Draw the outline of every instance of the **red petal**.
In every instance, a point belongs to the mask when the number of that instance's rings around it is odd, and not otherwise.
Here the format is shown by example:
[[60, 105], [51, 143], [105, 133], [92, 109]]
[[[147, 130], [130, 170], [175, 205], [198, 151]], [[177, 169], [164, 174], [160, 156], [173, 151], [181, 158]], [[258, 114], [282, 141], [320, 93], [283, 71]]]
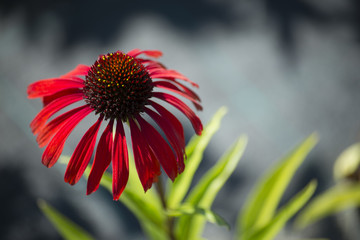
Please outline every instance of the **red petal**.
[[142, 51], [138, 49], [134, 49], [130, 51], [126, 54], [129, 55], [135, 58], [136, 57], [141, 54], [144, 54], [150, 57], [158, 58], [158, 57], [162, 56], [162, 52], [158, 50], [144, 50]]
[[152, 186], [152, 183], [156, 181], [158, 176], [161, 174], [159, 162], [156, 159], [155, 155], [149, 147], [147, 143], [143, 138], [137, 125], [133, 119], [129, 119], [130, 126], [131, 132], [131, 136], [135, 163], [139, 178], [141, 182], [145, 192]]
[[63, 96], [70, 95], [76, 93], [81, 93], [82, 91], [81, 89], [77, 88], [70, 88], [56, 93], [48, 96], [43, 97], [43, 103], [44, 107], [54, 100]]
[[74, 76], [78, 76], [83, 75], [83, 76], [87, 75], [89, 70], [90, 70], [90, 67], [85, 65], [79, 64], [77, 67], [66, 74], [61, 76], [61, 78], [65, 78]]
[[167, 93], [153, 92], [153, 97], [155, 97], [167, 102], [175, 107], [187, 116], [187, 117], [191, 122], [196, 134], [201, 135], [203, 128], [202, 124], [200, 120], [196, 115], [187, 105], [177, 98]]
[[30, 126], [34, 134], [38, 133], [49, 118], [54, 114], [67, 106], [83, 99], [83, 93], [75, 93], [77, 94], [66, 95], [56, 99], [43, 108], [37, 115], [30, 124]]
[[127, 147], [126, 138], [122, 122], [117, 120], [117, 123], [115, 135], [115, 139], [113, 153], [112, 167], [113, 169], [113, 180], [112, 184], [113, 192], [113, 200], [118, 200], [124, 189], [127, 183], [129, 174], [128, 157], [128, 152]]
[[67, 166], [64, 179], [66, 183], [67, 182], [72, 185], [76, 184], [80, 179], [88, 164], [92, 156], [96, 141], [97, 134], [100, 126], [104, 116], [100, 116], [100, 117], [94, 125], [92, 125], [84, 135], [79, 143], [76, 148]]
[[144, 120], [143, 118], [138, 115], [136, 118], [139, 123], [141, 128], [141, 132], [151, 148], [166, 173], [173, 182], [178, 174], [177, 162], [173, 152], [168, 144], [155, 128]]
[[178, 119], [176, 117], [163, 107], [157, 103], [154, 102], [150, 100], [149, 101], [152, 107], [156, 108], [155, 109], [162, 117], [170, 122], [177, 134], [180, 138], [182, 145], [185, 146], [184, 130], [183, 129], [182, 125]]
[[92, 110], [90, 107], [87, 107], [82, 110], [71, 117], [67, 120], [52, 139], [46, 148], [43, 154], [42, 158], [42, 162], [45, 166], [50, 167], [52, 167], [56, 162], [60, 156], [67, 138], [78, 123], [89, 114]]
[[84, 85], [84, 83], [76, 80], [65, 79], [59, 78], [52, 78], [54, 79], [50, 79], [40, 80], [36, 82], [29, 85], [27, 90], [28, 96], [28, 98], [34, 98], [48, 96], [56, 93], [63, 90], [71, 88], [82, 88]]
[[152, 79], [156, 78], [171, 79], [169, 80], [176, 79], [180, 79], [190, 83], [195, 87], [199, 87], [199, 85], [192, 81], [188, 79], [188, 78], [174, 70], [160, 69], [152, 69], [154, 70], [149, 70], [149, 72]]
[[55, 118], [42, 128], [38, 135], [36, 139], [39, 145], [39, 147], [43, 147], [47, 145], [51, 138], [69, 119], [70, 118], [74, 115], [86, 108], [89, 106], [85, 105], [80, 107], [79, 107], [64, 113], [61, 115]]
[[195, 99], [190, 95], [189, 95], [178, 88], [173, 84], [169, 82], [163, 81], [157, 81], [152, 83], [154, 87], [157, 87], [165, 89], [176, 93], [192, 101], [194, 105], [197, 110], [202, 110], [202, 106], [198, 103], [196, 99]]
[[154, 69], [166, 69], [166, 67], [161, 63], [157, 61], [153, 61], [153, 60], [148, 59], [146, 60], [140, 61], [144, 64], [146, 64], [146, 69], [150, 71]]
[[181, 173], [184, 169], [185, 144], [184, 143], [181, 138], [182, 137], [178, 135], [176, 129], [175, 131], [175, 126], [173, 126], [169, 120], [163, 117], [151, 110], [147, 108], [145, 108], [145, 112], [158, 124], [165, 134], [170, 143], [172, 147], [175, 151], [177, 156], [178, 168], [178, 172]]
[[87, 194], [90, 194], [98, 189], [101, 179], [105, 171], [110, 164], [112, 156], [113, 142], [113, 137], [112, 133], [113, 125], [114, 120], [111, 120], [106, 128], [99, 141], [95, 155], [94, 161], [90, 173], [87, 184]]
[[134, 55], [139, 53], [140, 52], [142, 51], [139, 49], [134, 49], [132, 50], [128, 52], [127, 51], [127, 55], [134, 56]]
[[189, 96], [193, 96], [192, 97], [200, 102], [201, 101], [198, 95], [193, 91], [181, 83], [180, 83], [175, 80], [173, 82], [177, 84], [180, 88], [182, 88], [184, 92], [186, 92]]

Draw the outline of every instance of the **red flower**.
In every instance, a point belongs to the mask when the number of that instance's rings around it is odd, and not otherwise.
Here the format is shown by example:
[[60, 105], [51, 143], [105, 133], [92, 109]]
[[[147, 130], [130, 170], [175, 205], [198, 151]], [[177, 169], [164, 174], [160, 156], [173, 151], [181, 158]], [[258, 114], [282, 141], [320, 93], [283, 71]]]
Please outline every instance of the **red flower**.
[[[65, 181], [73, 185], [79, 181], [91, 159], [95, 146], [97, 136], [101, 123], [105, 120], [110, 120], [99, 141], [87, 185], [87, 195], [97, 190], [102, 176], [112, 161], [113, 183], [113, 197], [116, 201], [120, 196], [126, 185], [128, 178], [128, 154], [126, 138], [123, 123], [127, 123], [130, 128], [135, 164], [141, 182], [145, 191], [149, 189], [160, 174], [160, 165], [172, 181], [184, 170], [185, 145], [183, 128], [178, 119], [158, 103], [152, 100], [157, 99], [169, 103], [185, 114], [191, 122], [196, 133], [200, 135], [202, 131], [202, 123], [192, 110], [182, 101], [168, 93], [157, 91], [163, 89], [175, 93], [190, 100], [197, 110], [201, 110], [200, 99], [196, 94], [176, 79], [188, 82], [197, 88], [199, 86], [174, 70], [168, 70], [160, 63], [155, 60], [137, 57], [142, 54], [155, 58], [162, 56], [161, 51], [151, 50], [143, 51], [135, 49], [126, 54], [120, 51], [100, 56], [92, 66], [79, 65], [75, 69], [60, 77], [36, 81], [28, 87], [28, 98], [35, 98], [40, 97], [44, 103], [44, 107], [30, 124], [32, 130], [37, 137], [37, 141], [40, 147], [47, 146], [42, 157], [42, 163], [48, 167], [52, 167], [60, 156], [67, 138], [80, 121], [92, 112], [99, 114], [99, 118], [86, 132], [77, 146], [68, 164], [65, 174]], [[50, 120], [53, 115], [69, 105], [84, 100], [83, 105], [66, 112]], [[151, 117], [163, 132], [166, 137], [167, 141], [162, 137], [158, 131], [143, 118], [144, 113]], [[116, 130], [113, 138], [113, 128], [116, 122]]]

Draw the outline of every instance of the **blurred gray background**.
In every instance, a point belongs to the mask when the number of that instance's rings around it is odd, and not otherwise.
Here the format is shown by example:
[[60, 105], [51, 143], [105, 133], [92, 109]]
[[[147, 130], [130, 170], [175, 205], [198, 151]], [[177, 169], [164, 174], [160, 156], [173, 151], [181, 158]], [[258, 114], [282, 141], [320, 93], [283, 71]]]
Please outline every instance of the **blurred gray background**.
[[[285, 200], [298, 191], [312, 178], [317, 178], [319, 182], [318, 193], [333, 184], [332, 167], [336, 158], [346, 147], [359, 140], [360, 126], [360, 44], [360, 2], [356, 0], [214, 0], [192, 1], [92, 1], [0, 0], [0, 231], [0, 239], [60, 239], [59, 235], [37, 209], [36, 200], [41, 197], [85, 228], [98, 239], [143, 239], [139, 225], [134, 217], [121, 205], [113, 202], [110, 194], [101, 189], [90, 196], [85, 195], [86, 187], [85, 180], [73, 187], [63, 182], [64, 166], [57, 164], [53, 169], [46, 169], [41, 163], [42, 149], [38, 148], [29, 128], [29, 123], [41, 108], [40, 100], [28, 100], [26, 94], [27, 85], [39, 79], [55, 77], [64, 74], [79, 64], [92, 64], [98, 55], [118, 50], [127, 51], [134, 48], [149, 49], [159, 49], [165, 53], [161, 60], [168, 67], [179, 71], [200, 85], [199, 92], [205, 111], [198, 113], [205, 124], [220, 106], [226, 105], [229, 110], [219, 131], [211, 142], [196, 180], [200, 179], [201, 173], [209, 169], [240, 134], [248, 134], [249, 143], [244, 156], [235, 172], [216, 200], [213, 208], [233, 226], [231, 231], [209, 224], [203, 236], [210, 239], [231, 239], [237, 214], [255, 181], [271, 165], [312, 132], [317, 131], [320, 136], [320, 142], [297, 173], [285, 196]], [[279, 239], [289, 239], [296, 236], [325, 237], [332, 239], [357, 239], [356, 230], [344, 231], [342, 216], [322, 220], [309, 229], [297, 232], [290, 228], [280, 234]], [[71, 154], [82, 135], [90, 123], [82, 123], [67, 141], [64, 153]], [[193, 134], [190, 123], [181, 114], [177, 114], [185, 125], [187, 139]]]

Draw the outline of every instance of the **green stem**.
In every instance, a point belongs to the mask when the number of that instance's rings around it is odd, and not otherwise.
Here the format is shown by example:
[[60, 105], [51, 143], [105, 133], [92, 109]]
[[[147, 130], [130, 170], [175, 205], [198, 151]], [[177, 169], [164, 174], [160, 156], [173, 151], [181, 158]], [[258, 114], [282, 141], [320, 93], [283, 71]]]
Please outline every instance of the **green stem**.
[[[159, 195], [164, 211], [166, 212], [168, 208], [167, 209], [167, 204], [166, 202], [164, 188], [160, 176], [158, 180], [156, 183], [155, 183], [158, 195]], [[174, 234], [174, 221], [173, 217], [167, 216], [167, 220], [166, 222], [168, 230], [169, 239], [172, 240], [176, 240], [176, 238]]]

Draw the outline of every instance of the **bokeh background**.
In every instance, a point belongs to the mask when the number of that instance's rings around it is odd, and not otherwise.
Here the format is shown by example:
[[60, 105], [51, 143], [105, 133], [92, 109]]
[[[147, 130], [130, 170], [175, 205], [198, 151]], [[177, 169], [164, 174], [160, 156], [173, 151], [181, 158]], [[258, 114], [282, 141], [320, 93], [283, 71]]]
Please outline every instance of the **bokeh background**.
[[[36, 202], [38, 198], [44, 199], [85, 228], [98, 239], [143, 239], [139, 225], [134, 217], [120, 204], [114, 203], [109, 193], [102, 189], [89, 196], [85, 195], [85, 180], [72, 187], [63, 182], [64, 166], [57, 164], [53, 169], [46, 169], [41, 163], [42, 150], [38, 148], [28, 126], [31, 120], [41, 108], [40, 100], [27, 100], [26, 92], [27, 85], [37, 80], [61, 75], [72, 69], [78, 64], [92, 64], [100, 54], [121, 50], [126, 51], [136, 48], [161, 50], [165, 53], [161, 60], [170, 68], [176, 69], [201, 85], [198, 91], [205, 109], [199, 115], [205, 124], [217, 109], [224, 105], [229, 109], [220, 130], [211, 142], [197, 178], [215, 162], [240, 134], [246, 133], [250, 138], [247, 150], [236, 171], [215, 201], [214, 210], [228, 220], [233, 227], [231, 231], [209, 224], [204, 236], [210, 239], [231, 239], [237, 214], [256, 179], [277, 160], [308, 135], [316, 130], [320, 136], [320, 142], [300, 169], [285, 196], [286, 200], [315, 176], [319, 181], [318, 193], [333, 184], [332, 169], [335, 159], [346, 147], [359, 140], [360, 126], [360, 24], [360, 2], [356, 0], [246, 0], [158, 1], [107, 1], [81, 0], [73, 1], [17, 0], [0, 0], [0, 234], [0, 239], [60, 239], [59, 235], [37, 208]], [[325, 237], [332, 239], [355, 239], [359, 237], [356, 222], [349, 226], [341, 214], [322, 221], [304, 231], [296, 232], [289, 228], [280, 235], [277, 239], [290, 239], [298, 236]], [[84, 123], [69, 138], [64, 153], [71, 154], [80, 138], [90, 123]], [[185, 125], [187, 138], [193, 134], [190, 124], [181, 114], [177, 114]]]

